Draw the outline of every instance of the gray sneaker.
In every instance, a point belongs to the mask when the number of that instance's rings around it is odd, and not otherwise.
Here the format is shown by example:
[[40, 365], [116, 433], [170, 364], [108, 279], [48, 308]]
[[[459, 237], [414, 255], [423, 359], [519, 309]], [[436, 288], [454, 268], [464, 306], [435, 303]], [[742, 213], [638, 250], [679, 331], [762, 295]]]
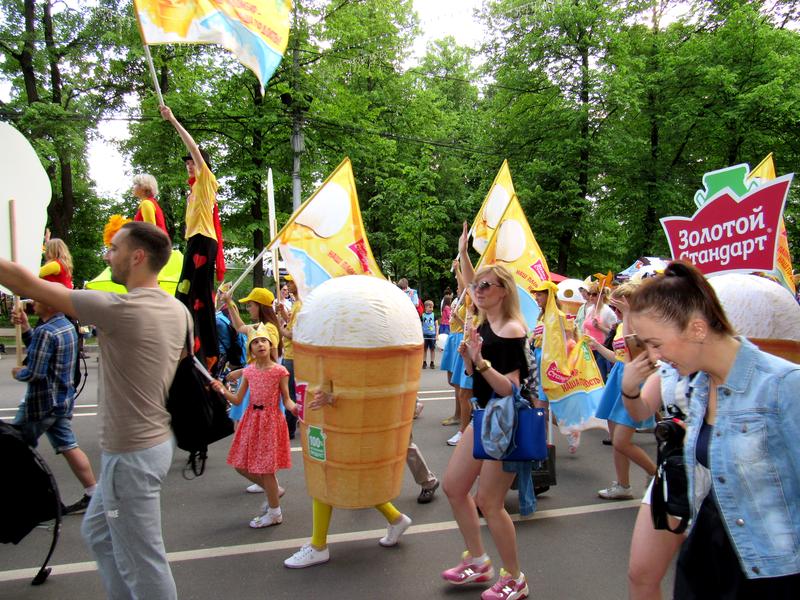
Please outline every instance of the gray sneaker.
[[614, 480], [610, 487], [598, 491], [598, 496], [605, 499], [632, 499], [633, 495], [630, 486], [623, 486]]
[[421, 504], [429, 503], [433, 500], [435, 493], [441, 483], [437, 480], [433, 485], [427, 488], [422, 488], [419, 495], [418, 494], [417, 502]]

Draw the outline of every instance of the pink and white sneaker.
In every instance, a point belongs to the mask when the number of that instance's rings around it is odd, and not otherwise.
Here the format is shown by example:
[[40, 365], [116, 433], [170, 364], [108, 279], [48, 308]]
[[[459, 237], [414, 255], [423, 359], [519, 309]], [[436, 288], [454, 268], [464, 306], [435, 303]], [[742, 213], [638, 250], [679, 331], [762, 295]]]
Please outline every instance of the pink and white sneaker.
[[472, 583], [484, 583], [492, 580], [494, 576], [494, 570], [489, 559], [479, 564], [475, 564], [471, 556], [468, 551], [463, 551], [461, 564], [446, 570], [441, 573], [442, 578], [454, 585], [462, 585]]
[[508, 572], [501, 568], [499, 579], [492, 587], [482, 593], [481, 600], [517, 600], [527, 598], [529, 593], [529, 589], [524, 574], [521, 573], [519, 580], [515, 580]]

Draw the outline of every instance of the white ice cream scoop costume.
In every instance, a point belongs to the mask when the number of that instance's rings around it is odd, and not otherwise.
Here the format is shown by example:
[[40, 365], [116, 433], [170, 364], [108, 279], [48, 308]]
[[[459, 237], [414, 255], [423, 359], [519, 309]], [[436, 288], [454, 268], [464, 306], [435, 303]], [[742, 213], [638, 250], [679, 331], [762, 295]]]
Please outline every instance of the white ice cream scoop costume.
[[[333, 394], [333, 404], [317, 410], [305, 409], [301, 426], [304, 468], [308, 492], [315, 502], [312, 544], [319, 550], [325, 546], [330, 507], [351, 508], [377, 507], [390, 522], [387, 536], [380, 540], [381, 546], [393, 545], [411, 521], [389, 504], [400, 492], [420, 376], [423, 342], [419, 316], [405, 294], [391, 283], [375, 277], [354, 275], [331, 279], [318, 286], [305, 298], [293, 332], [295, 370], [297, 381], [307, 382], [308, 398], [318, 389]], [[304, 548], [284, 563], [290, 567], [311, 566], [302, 562]]]

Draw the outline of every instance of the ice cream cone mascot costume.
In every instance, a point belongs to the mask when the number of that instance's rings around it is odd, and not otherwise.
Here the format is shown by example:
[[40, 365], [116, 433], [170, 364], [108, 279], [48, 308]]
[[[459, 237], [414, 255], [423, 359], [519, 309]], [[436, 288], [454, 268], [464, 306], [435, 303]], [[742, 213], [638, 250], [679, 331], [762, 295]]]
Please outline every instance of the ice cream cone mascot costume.
[[305, 299], [294, 329], [294, 363], [297, 382], [307, 382], [308, 395], [301, 416], [302, 447], [307, 490], [313, 501], [313, 528], [311, 541], [283, 563], [290, 568], [301, 568], [328, 561], [327, 534], [333, 507], [357, 509], [375, 506], [388, 522], [387, 534], [378, 541], [383, 546], [393, 546], [411, 523], [410, 519], [398, 511], [390, 502], [400, 492], [420, 376], [423, 343], [418, 314], [403, 292], [386, 280], [362, 275], [333, 278], [315, 288]]

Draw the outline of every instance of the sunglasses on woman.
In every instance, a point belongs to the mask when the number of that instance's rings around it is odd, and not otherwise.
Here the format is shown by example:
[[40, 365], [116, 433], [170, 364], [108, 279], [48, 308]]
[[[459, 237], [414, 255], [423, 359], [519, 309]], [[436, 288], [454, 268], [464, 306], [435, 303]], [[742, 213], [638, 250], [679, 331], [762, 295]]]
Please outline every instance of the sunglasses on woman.
[[478, 291], [485, 291], [493, 286], [502, 288], [503, 284], [491, 282], [483, 279], [483, 281], [476, 283], [471, 284], [470, 286], [473, 290]]

